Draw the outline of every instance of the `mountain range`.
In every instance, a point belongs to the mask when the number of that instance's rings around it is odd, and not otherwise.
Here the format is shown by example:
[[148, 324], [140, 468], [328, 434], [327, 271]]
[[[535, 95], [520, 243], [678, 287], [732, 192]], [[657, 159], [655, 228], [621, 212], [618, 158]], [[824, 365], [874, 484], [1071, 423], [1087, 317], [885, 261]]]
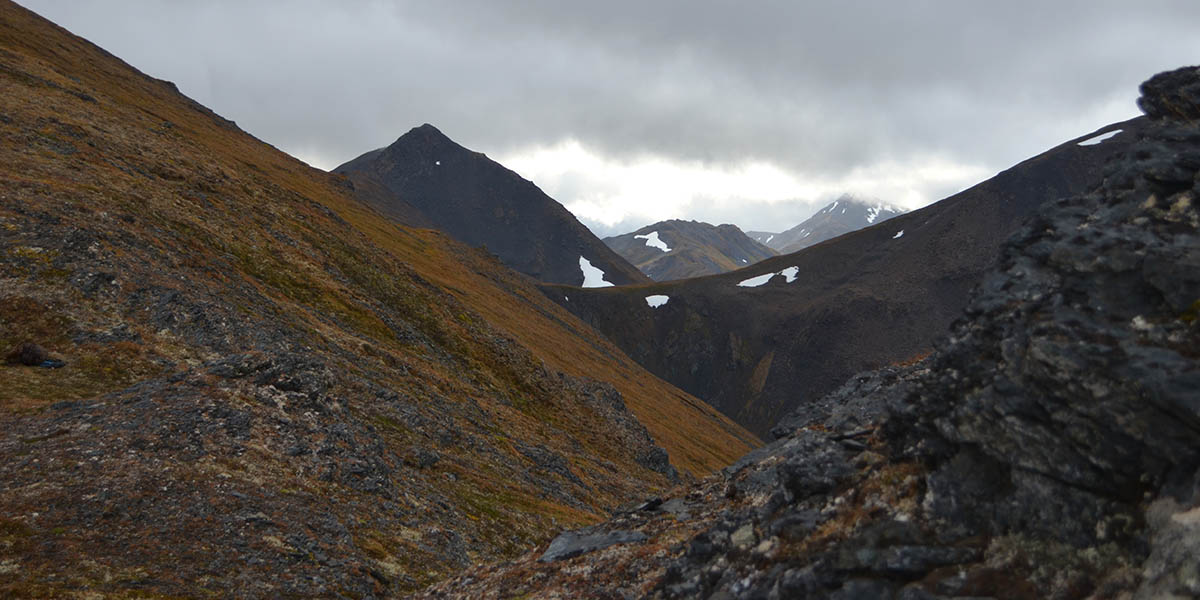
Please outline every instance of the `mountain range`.
[[646, 226], [628, 234], [604, 238], [603, 242], [655, 281], [677, 280], [727, 272], [751, 265], [776, 254], [772, 250], [752, 240], [735, 225], [725, 224], [716, 226], [698, 221], [668, 220]]
[[850, 232], [882, 222], [905, 212], [903, 209], [876, 201], [864, 201], [849, 195], [844, 195], [824, 207], [807, 220], [785, 231], [778, 233], [756, 231], [746, 233], [754, 240], [771, 248], [780, 254], [789, 254]]
[[[1147, 121], [1142, 117], [1102, 127], [1094, 133], [1064, 143], [942, 201], [788, 255], [774, 257], [738, 271], [696, 279], [603, 290], [575, 290], [544, 284], [545, 294], [599, 330], [650, 371], [712, 404], [737, 422], [764, 438], [782, 416], [825, 395], [857, 372], [915, 360], [931, 352], [934, 342], [966, 306], [969, 293], [993, 264], [1003, 243], [1043, 202], [1085, 191], [1099, 180], [1106, 161], [1125, 152], [1138, 138]], [[1101, 144], [1079, 144], [1097, 135], [1121, 130]], [[648, 297], [658, 297], [659, 307], [648, 307]]]

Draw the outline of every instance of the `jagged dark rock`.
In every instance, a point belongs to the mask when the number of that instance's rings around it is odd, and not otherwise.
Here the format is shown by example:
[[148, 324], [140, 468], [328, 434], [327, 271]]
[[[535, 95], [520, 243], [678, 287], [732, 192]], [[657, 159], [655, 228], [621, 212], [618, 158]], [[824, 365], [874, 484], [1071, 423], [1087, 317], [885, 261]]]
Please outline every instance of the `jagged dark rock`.
[[1169, 119], [1192, 122], [1200, 119], [1200, 86], [1196, 73], [1200, 67], [1192, 66], [1158, 74], [1142, 84], [1138, 105], [1147, 116], [1155, 120]]
[[[1200, 525], [1200, 276], [1200, 166], [1191, 157], [1200, 144], [1200, 125], [1179, 110], [1164, 110], [1129, 152], [1110, 163], [1096, 190], [1046, 204], [1003, 248], [1002, 257], [933, 355], [915, 365], [858, 375], [807, 413], [795, 413], [775, 433], [780, 438], [660, 506], [687, 501], [692, 519], [680, 522], [656, 512], [623, 513], [595, 531], [642, 531], [648, 538], [635, 552], [615, 549], [553, 565], [536, 564], [535, 555], [427, 590], [427, 597], [468, 597], [507, 588], [535, 595], [739, 599], [826, 598], [1150, 598], [1195, 597]], [[1186, 69], [1156, 77], [1143, 88], [1142, 106], [1182, 106], [1200, 99], [1200, 70]]]

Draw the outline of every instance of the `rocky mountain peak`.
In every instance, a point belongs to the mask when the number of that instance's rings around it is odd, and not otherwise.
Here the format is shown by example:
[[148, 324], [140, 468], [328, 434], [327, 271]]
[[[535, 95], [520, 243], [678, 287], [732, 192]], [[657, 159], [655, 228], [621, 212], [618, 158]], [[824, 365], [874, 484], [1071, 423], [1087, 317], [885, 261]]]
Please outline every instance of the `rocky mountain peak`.
[[820, 243], [838, 236], [880, 223], [908, 211], [903, 208], [875, 199], [861, 198], [847, 193], [842, 195], [819, 210], [803, 222], [785, 231], [777, 233], [767, 232], [749, 232], [753, 238], [782, 254], [789, 254]]
[[645, 276], [604, 244], [559, 203], [529, 181], [483, 154], [459, 145], [429, 123], [411, 129], [386, 148], [370, 151], [336, 168], [335, 172], [349, 177], [360, 200], [400, 223], [438, 229], [471, 246], [484, 246], [508, 266], [540, 281], [572, 285], [585, 285], [588, 281], [582, 266], [586, 262], [604, 273], [605, 281], [616, 285], [648, 282]]
[[407, 147], [430, 150], [439, 150], [449, 148], [457, 150], [464, 148], [455, 142], [433, 125], [426, 123], [411, 129], [393, 142], [392, 146]]

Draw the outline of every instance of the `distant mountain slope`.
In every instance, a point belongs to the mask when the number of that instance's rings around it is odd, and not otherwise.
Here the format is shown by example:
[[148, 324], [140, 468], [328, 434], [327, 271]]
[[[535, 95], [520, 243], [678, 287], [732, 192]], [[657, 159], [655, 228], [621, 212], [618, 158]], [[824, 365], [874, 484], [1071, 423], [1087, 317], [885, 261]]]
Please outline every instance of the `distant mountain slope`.
[[644, 227], [634, 232], [603, 239], [607, 245], [655, 281], [677, 280], [727, 272], [748, 266], [775, 255], [773, 251], [751, 239], [734, 225], [724, 224], [718, 226], [696, 221], [668, 220]]
[[847, 233], [880, 223], [905, 212], [904, 209], [876, 201], [864, 201], [848, 195], [843, 195], [797, 226], [779, 233], [751, 232], [750, 235], [758, 242], [764, 244], [781, 254], [789, 254]]
[[511, 267], [544, 282], [580, 285], [585, 283], [583, 260], [603, 272], [603, 280], [617, 285], [648, 282], [648, 278], [605, 245], [560, 204], [541, 191], [536, 185], [483, 155], [460, 146], [430, 124], [411, 129], [390, 146], [368, 152], [336, 168], [334, 172], [349, 176], [360, 199], [401, 223], [436, 228], [471, 246], [484, 246]]
[[30, 341], [66, 364], [54, 369], [0, 363], [0, 598], [95, 597], [394, 597], [478, 561], [512, 556], [567, 523], [586, 524], [628, 502], [673, 486], [675, 468], [684, 479], [725, 465], [755, 444], [754, 438], [703, 403], [644, 371], [599, 334], [547, 299], [528, 278], [438, 231], [399, 227], [350, 195], [346, 178], [316, 170], [260, 142], [176, 90], [10, 2], [0, 3], [0, 356]]
[[[1092, 135], [1063, 144], [1015, 166], [982, 183], [932, 205], [795, 253], [770, 259], [736, 273], [622, 290], [568, 292], [553, 286], [543, 286], [549, 296], [600, 330], [651, 371], [705, 400], [763, 437], [782, 415], [829, 392], [854, 373], [927, 354], [934, 340], [964, 308], [969, 291], [998, 257], [1000, 245], [1044, 201], [1082, 192], [1101, 178], [1107, 158], [1124, 150], [1138, 138], [1145, 119], [1140, 118], [1102, 128], [1098, 133], [1122, 129], [1122, 133], [1097, 145], [1078, 145]], [[651, 309], [645, 298], [650, 295], [669, 297], [666, 303]]]

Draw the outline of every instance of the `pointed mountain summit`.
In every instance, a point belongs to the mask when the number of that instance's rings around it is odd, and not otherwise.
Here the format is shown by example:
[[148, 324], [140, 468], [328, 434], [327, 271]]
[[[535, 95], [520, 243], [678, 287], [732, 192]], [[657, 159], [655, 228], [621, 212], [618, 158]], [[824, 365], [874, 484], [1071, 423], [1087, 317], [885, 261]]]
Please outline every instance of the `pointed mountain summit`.
[[[598, 239], [563, 206], [527, 180], [484, 155], [457, 144], [432, 125], [424, 124], [407, 132], [388, 147], [368, 152], [334, 170], [352, 179], [357, 197], [399, 223], [438, 229], [471, 246], [484, 246], [510, 267], [544, 282], [578, 285], [645, 283], [647, 278]], [[604, 275], [591, 278], [598, 268]]]
[[774, 251], [750, 238], [736, 226], [731, 224], [713, 225], [699, 221], [667, 220], [647, 226], [627, 234], [605, 238], [603, 242], [655, 281], [669, 281], [724, 273], [748, 266], [775, 255]]
[[833, 202], [827, 205], [808, 219], [792, 228], [780, 233], [758, 232], [749, 232], [752, 238], [782, 254], [789, 254], [850, 232], [870, 226], [907, 212], [905, 209], [877, 201], [861, 200], [846, 193]]

